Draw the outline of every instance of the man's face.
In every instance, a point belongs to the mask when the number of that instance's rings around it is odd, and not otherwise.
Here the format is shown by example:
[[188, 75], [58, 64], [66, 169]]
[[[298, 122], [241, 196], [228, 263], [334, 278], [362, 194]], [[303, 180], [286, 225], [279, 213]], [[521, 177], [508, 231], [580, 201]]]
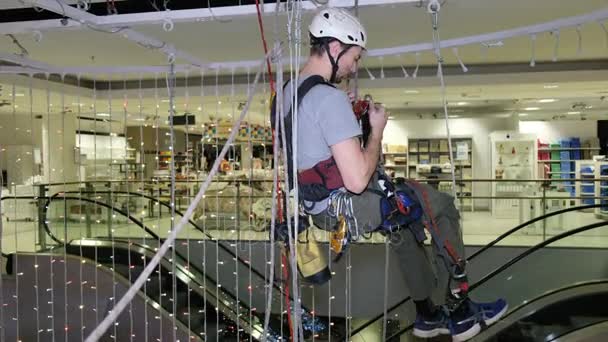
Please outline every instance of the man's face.
[[[358, 46], [352, 46], [341, 56], [338, 62], [339, 68], [336, 75], [336, 83], [340, 83], [341, 81], [349, 78], [355, 74], [358, 68], [358, 63], [361, 57], [362, 53], [362, 48]], [[334, 56], [335, 59], [346, 47], [342, 47], [338, 42], [339, 49], [338, 47], [337, 52]]]

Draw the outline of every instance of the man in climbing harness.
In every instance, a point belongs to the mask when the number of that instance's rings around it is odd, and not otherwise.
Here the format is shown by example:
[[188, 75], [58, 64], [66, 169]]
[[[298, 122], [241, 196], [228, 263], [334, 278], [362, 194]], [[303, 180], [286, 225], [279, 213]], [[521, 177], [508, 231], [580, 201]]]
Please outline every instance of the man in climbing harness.
[[[381, 142], [387, 119], [386, 110], [369, 99], [363, 106], [369, 119], [369, 135], [362, 139], [362, 132], [348, 94], [332, 86], [354, 74], [369, 39], [358, 19], [346, 11], [327, 7], [315, 15], [309, 28], [311, 43], [310, 55], [299, 75], [297, 98], [294, 98], [291, 81], [285, 84], [283, 98], [284, 129], [289, 143], [291, 139], [293, 102], [298, 101], [297, 153], [298, 179], [289, 181], [292, 186], [297, 185], [302, 206], [317, 227], [344, 235], [343, 241], [355, 241], [365, 233], [378, 231], [389, 236], [410, 293], [415, 302], [417, 315], [414, 325], [414, 335], [427, 338], [450, 333], [455, 341], [464, 341], [478, 334], [483, 326], [496, 322], [507, 311], [507, 303], [502, 299], [488, 303], [476, 303], [469, 298], [463, 244], [460, 233], [459, 214], [450, 195], [437, 191], [428, 185], [405, 180], [396, 185], [379, 166]], [[423, 243], [426, 239], [425, 230], [432, 236], [433, 257], [429, 259]], [[288, 143], [284, 148], [291, 166], [292, 146]]]

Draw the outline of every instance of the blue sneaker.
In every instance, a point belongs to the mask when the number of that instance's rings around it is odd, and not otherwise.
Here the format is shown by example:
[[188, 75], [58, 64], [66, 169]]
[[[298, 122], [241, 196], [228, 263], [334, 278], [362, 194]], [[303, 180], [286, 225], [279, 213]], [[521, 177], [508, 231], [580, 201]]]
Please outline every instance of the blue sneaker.
[[418, 337], [423, 338], [430, 338], [435, 337], [441, 334], [449, 335], [451, 333], [449, 327], [449, 319], [447, 315], [444, 310], [439, 309], [435, 317], [431, 318], [426, 318], [419, 314], [417, 314], [414, 324], [413, 334]]
[[477, 303], [469, 299], [462, 303], [462, 307], [453, 312], [450, 318], [450, 328], [452, 336], [454, 342], [460, 342], [468, 340], [477, 335], [481, 330], [483, 325], [488, 326], [498, 321], [508, 310], [508, 305], [504, 299], [499, 299], [494, 302], [484, 303]]
[[480, 318], [484, 322], [486, 326], [493, 324], [499, 320], [508, 310], [508, 306], [507, 302], [503, 299], [499, 299], [493, 302], [483, 303], [477, 303], [470, 301], [471, 303], [476, 309], [479, 312]]

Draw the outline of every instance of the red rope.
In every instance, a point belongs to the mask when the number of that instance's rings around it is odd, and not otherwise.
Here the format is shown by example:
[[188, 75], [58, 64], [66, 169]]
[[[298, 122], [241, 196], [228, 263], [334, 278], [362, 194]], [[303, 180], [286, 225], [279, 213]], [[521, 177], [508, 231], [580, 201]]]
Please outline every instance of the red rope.
[[[256, 7], [259, 27], [265, 55], [269, 54], [268, 53], [268, 49], [265, 37], [262, 18], [261, 13], [259, 2], [259, 0], [256, 0]], [[273, 93], [274, 95], [275, 90], [275, 86], [274, 81], [272, 77], [272, 71], [270, 61], [268, 58], [266, 61], [268, 70], [270, 89], [271, 87], [271, 93]]]

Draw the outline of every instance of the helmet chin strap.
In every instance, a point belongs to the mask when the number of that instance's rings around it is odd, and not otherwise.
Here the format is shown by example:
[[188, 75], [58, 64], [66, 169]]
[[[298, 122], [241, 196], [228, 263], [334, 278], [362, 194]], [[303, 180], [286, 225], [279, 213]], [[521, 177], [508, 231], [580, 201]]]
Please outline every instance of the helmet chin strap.
[[331, 83], [335, 83], [336, 81], [337, 74], [339, 67], [338, 63], [340, 58], [354, 45], [347, 45], [347, 47], [342, 51], [340, 53], [336, 59], [334, 59], [330, 52], [329, 43], [330, 42], [326, 42], [324, 45], [328, 57], [332, 66], [332, 73], [329, 82]]

